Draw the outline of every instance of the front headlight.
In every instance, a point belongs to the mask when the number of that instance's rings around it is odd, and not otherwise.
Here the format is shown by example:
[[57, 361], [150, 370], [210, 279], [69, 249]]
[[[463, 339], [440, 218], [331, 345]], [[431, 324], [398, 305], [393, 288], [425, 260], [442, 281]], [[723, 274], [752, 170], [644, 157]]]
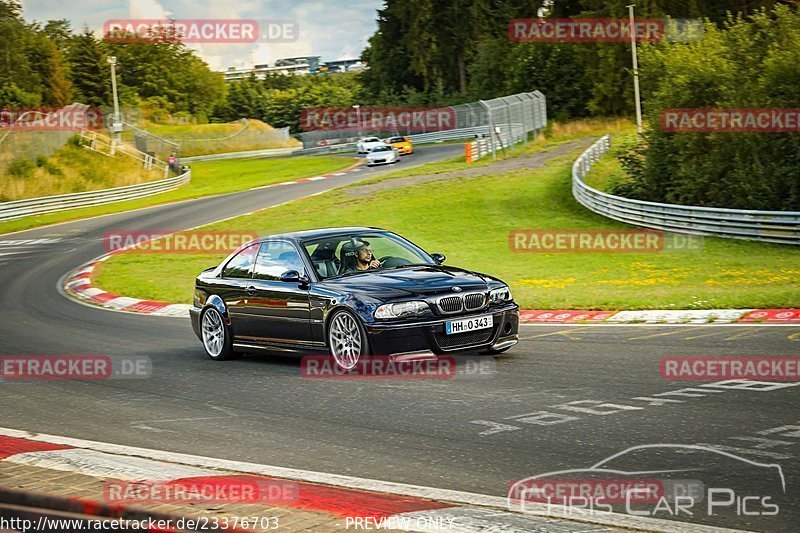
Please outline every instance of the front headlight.
[[385, 319], [409, 317], [426, 314], [429, 310], [428, 304], [420, 300], [380, 305], [374, 312], [375, 319]]
[[491, 290], [489, 294], [490, 301], [493, 303], [500, 303], [508, 301], [511, 301], [512, 297], [509, 286], [503, 287]]

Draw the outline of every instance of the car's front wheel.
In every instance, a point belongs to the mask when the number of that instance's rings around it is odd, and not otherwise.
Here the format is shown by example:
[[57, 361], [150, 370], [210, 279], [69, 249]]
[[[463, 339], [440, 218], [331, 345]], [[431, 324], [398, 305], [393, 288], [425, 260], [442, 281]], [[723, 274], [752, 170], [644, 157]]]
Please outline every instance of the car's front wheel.
[[366, 332], [359, 319], [349, 311], [342, 309], [335, 311], [329, 322], [328, 333], [328, 349], [338, 367], [343, 370], [351, 370], [356, 367], [361, 358], [369, 353], [368, 343]]
[[232, 335], [222, 316], [218, 310], [212, 306], [203, 311], [201, 318], [201, 328], [203, 345], [208, 356], [215, 360], [228, 360], [237, 358], [241, 355], [233, 350]]

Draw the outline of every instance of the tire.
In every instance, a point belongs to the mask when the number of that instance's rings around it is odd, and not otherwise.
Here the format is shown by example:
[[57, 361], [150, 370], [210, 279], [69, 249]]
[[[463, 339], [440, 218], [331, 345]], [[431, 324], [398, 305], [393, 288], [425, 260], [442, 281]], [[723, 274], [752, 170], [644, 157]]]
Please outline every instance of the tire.
[[233, 351], [231, 329], [226, 325], [222, 316], [216, 308], [212, 307], [207, 307], [200, 316], [201, 338], [205, 351], [210, 358], [217, 361], [230, 360], [239, 358], [241, 354]]
[[352, 370], [364, 356], [370, 355], [369, 344], [366, 332], [359, 318], [349, 311], [344, 309], [335, 310], [329, 321], [326, 336], [326, 341], [330, 355], [339, 369], [347, 371]]

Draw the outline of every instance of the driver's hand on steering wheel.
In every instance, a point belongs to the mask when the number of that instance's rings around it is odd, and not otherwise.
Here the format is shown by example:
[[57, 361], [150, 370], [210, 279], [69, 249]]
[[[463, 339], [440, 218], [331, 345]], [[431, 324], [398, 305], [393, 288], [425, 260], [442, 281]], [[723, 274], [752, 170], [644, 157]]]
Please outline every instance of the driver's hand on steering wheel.
[[379, 268], [382, 264], [381, 262], [376, 259], [373, 258], [371, 262], [369, 264], [370, 268]]

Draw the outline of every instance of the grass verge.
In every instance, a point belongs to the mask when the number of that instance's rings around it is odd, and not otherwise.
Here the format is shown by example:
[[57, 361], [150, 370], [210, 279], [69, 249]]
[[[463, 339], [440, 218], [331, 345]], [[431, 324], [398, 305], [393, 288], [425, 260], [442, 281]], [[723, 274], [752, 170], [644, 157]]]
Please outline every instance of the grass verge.
[[[561, 309], [676, 309], [790, 307], [800, 304], [800, 250], [783, 246], [724, 239], [705, 238], [702, 249], [652, 253], [516, 253], [509, 247], [509, 234], [514, 230], [608, 230], [632, 228], [594, 214], [577, 204], [570, 193], [571, 164], [583, 148], [577, 146], [540, 168], [502, 167], [504, 162], [486, 165], [481, 175], [471, 166], [452, 160], [425, 166], [425, 179], [414, 182], [413, 176], [424, 177], [419, 168], [403, 171], [207, 227], [211, 230], [248, 230], [266, 234], [332, 225], [364, 225], [384, 227], [407, 237], [431, 252], [447, 254], [447, 263], [492, 274], [507, 281], [522, 308]], [[128, 252], [104, 263], [95, 282], [109, 292], [141, 298], [190, 303], [195, 274], [219, 262], [223, 256], [142, 255]], [[562, 139], [580, 137], [588, 132], [582, 131], [572, 137], [555, 135], [519, 150], [520, 160], [544, 152], [560, 153], [567, 146]], [[614, 131], [629, 131], [626, 124]], [[371, 182], [381, 187], [363, 187]], [[344, 219], [342, 205], [348, 205]]]
[[7, 233], [66, 221], [119, 212], [155, 205], [194, 198], [240, 191], [255, 187], [333, 172], [349, 167], [356, 161], [352, 159], [334, 156], [306, 156], [304, 157], [278, 158], [200, 162], [192, 164], [192, 181], [188, 184], [172, 191], [140, 199], [13, 220], [0, 223], [0, 235]]

